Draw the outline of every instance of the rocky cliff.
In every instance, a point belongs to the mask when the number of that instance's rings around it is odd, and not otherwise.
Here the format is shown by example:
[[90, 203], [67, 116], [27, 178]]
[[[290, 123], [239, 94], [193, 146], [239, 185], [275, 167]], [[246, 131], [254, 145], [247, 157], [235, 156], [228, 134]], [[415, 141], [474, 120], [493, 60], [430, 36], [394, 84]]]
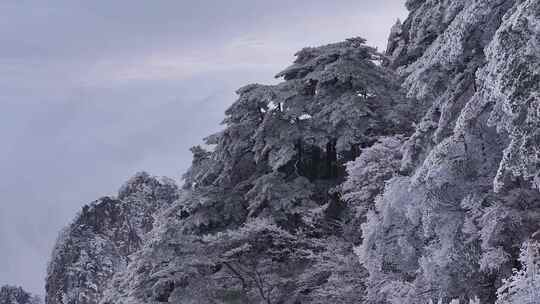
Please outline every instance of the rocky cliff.
[[539, 303], [540, 245], [540, 136], [540, 2], [534, 0], [408, 0], [409, 17], [392, 28], [386, 53], [382, 55], [359, 38], [297, 52], [294, 64], [276, 76], [284, 81], [276, 85], [250, 85], [238, 90], [239, 98], [227, 111], [224, 130], [205, 139], [209, 150], [194, 146], [192, 167], [185, 175], [185, 185], [180, 192], [173, 185], [143, 175], [128, 183], [116, 198], [105, 198], [88, 206], [63, 233], [54, 252], [47, 283], [47, 303], [119, 304], [124, 303], [411, 303]]
[[41, 304], [42, 302], [40, 298], [29, 293], [19, 287], [11, 286], [2, 286], [0, 289], [0, 304]]
[[155, 214], [160, 210], [165, 208], [178, 198], [178, 189], [172, 181], [166, 179], [160, 180], [150, 176], [145, 173], [140, 173], [129, 180], [119, 191], [117, 197], [105, 197], [83, 207], [76, 219], [61, 233], [54, 249], [48, 271], [46, 289], [46, 303], [81, 304], [97, 303], [101, 297], [108, 282], [114, 274], [125, 268], [130, 262], [129, 255], [140, 249], [153, 227]]

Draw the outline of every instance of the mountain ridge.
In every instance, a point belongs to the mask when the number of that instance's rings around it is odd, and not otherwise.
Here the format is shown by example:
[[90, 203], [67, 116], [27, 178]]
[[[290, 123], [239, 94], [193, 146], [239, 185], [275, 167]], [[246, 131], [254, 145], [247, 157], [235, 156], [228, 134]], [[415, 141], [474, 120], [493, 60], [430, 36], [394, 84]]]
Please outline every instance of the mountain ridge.
[[[535, 303], [540, 300], [533, 292], [540, 284], [529, 278], [536, 276], [540, 244], [535, 240], [540, 214], [539, 124], [540, 60], [540, 2], [532, 0], [408, 0], [409, 17], [392, 28], [386, 54], [380, 54], [359, 38], [299, 51], [293, 64], [276, 76], [284, 81], [275, 85], [249, 85], [238, 90], [239, 99], [225, 112], [224, 130], [204, 140], [212, 149], [192, 148], [194, 159], [181, 188], [141, 173], [122, 188], [119, 195], [125, 199], [105, 198], [85, 208], [56, 246], [68, 254], [79, 252], [72, 258], [63, 260], [55, 250], [47, 281], [46, 304], [227, 303], [426, 303]], [[94, 262], [77, 267], [83, 260], [80, 252], [93, 252], [113, 260], [90, 259]], [[81, 238], [74, 232], [84, 223], [93, 228], [90, 237]], [[93, 244], [103, 236], [114, 245], [107, 247]], [[64, 245], [74, 240], [82, 240], [73, 247]], [[132, 238], [135, 247], [121, 243]], [[64, 268], [77, 270], [67, 276]], [[124, 199], [136, 203], [126, 207]]]

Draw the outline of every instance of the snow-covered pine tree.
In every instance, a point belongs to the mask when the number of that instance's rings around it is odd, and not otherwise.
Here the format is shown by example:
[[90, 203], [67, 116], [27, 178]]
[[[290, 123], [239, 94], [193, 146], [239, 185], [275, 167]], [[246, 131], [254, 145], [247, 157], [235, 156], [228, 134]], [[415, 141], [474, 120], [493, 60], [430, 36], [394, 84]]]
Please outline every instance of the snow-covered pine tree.
[[[407, 0], [410, 16], [393, 27], [386, 56], [378, 53], [360, 38], [300, 51], [294, 64], [278, 75], [285, 80], [278, 85], [250, 85], [238, 90], [239, 98], [227, 111], [223, 131], [206, 138], [207, 149], [193, 147], [193, 165], [185, 176], [185, 187], [175, 203], [153, 215], [152, 230], [144, 235], [145, 244], [130, 255], [124, 269], [116, 269], [103, 298], [95, 296], [102, 304], [185, 303], [351, 303], [362, 302], [378, 304], [518, 303], [534, 301], [535, 263], [520, 263], [520, 255], [532, 261], [529, 249], [520, 251], [521, 244], [535, 244], [528, 238], [540, 229], [538, 106], [540, 51], [539, 0]], [[88, 291], [90, 287], [79, 283], [68, 286], [66, 292]], [[79, 246], [93, 246], [87, 238]]]
[[[300, 51], [294, 64], [279, 74], [285, 81], [276, 85], [250, 85], [238, 90], [239, 98], [226, 112], [225, 130], [206, 138], [211, 150], [195, 147], [193, 166], [185, 176], [186, 183], [184, 196], [159, 220], [164, 224], [155, 235], [155, 242], [150, 242], [134, 258], [139, 270], [131, 269], [116, 278], [106, 299], [111, 303], [142, 303], [164, 299], [175, 301], [242, 303], [247, 299], [259, 303], [326, 303], [347, 303], [354, 298], [360, 299], [363, 289], [360, 280], [364, 274], [354, 254], [351, 234], [346, 227], [353, 220], [347, 204], [340, 198], [339, 187], [346, 175], [345, 164], [358, 156], [362, 148], [370, 146], [386, 135], [407, 134], [412, 132], [412, 103], [403, 96], [396, 78], [378, 63], [383, 58], [361, 38], [354, 38], [343, 42]], [[161, 290], [164, 284], [169, 287], [157, 297], [153, 293], [145, 294], [142, 290]]]
[[519, 269], [514, 269], [511, 277], [504, 280], [502, 285], [497, 292], [498, 298], [496, 304], [529, 304], [540, 303], [540, 244], [537, 240], [531, 239], [523, 244], [520, 252], [520, 256], [519, 260], [521, 264]]
[[[483, 303], [494, 303], [503, 278], [512, 275], [512, 268], [519, 268], [519, 247], [533, 232], [538, 231], [540, 199], [535, 182], [538, 166], [537, 150], [540, 143], [535, 136], [539, 122], [537, 115], [540, 54], [539, 43], [540, 31], [539, 22], [540, 2], [534, 1], [411, 1], [406, 2], [411, 11], [408, 19], [394, 27], [385, 64], [396, 69], [409, 96], [415, 96], [425, 107], [424, 116], [416, 126], [414, 134], [406, 140], [400, 151], [403, 155], [398, 175], [387, 181], [383, 194], [377, 198], [375, 207], [367, 215], [367, 221], [363, 226], [363, 242], [357, 251], [369, 273], [368, 300], [374, 303], [449, 303], [458, 300], [462, 303], [479, 300]], [[520, 271], [509, 282], [519, 281]], [[353, 182], [359, 178], [351, 175]]]

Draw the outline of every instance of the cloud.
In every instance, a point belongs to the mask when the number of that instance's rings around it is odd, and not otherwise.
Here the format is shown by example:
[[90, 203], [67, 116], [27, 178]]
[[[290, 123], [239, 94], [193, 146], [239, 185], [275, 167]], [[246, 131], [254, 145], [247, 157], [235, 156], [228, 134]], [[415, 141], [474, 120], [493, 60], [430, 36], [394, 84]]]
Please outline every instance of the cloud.
[[199, 143], [202, 137], [218, 130], [225, 108], [234, 101], [236, 88], [252, 82], [274, 82], [273, 76], [292, 62], [294, 53], [303, 47], [328, 43], [359, 35], [382, 48], [393, 21], [405, 14], [402, 0], [268, 1], [166, 0], [155, 2], [136, 0], [105, 1], [67, 0], [52, 1], [6, 0], [0, 2], [0, 70], [0, 137], [2, 141], [0, 158], [0, 283], [20, 284], [37, 293], [43, 293], [45, 266], [57, 233], [61, 227], [67, 224], [81, 206], [103, 195], [112, 194], [131, 174], [143, 169], [157, 175], [167, 175], [178, 178], [190, 163], [189, 147]]

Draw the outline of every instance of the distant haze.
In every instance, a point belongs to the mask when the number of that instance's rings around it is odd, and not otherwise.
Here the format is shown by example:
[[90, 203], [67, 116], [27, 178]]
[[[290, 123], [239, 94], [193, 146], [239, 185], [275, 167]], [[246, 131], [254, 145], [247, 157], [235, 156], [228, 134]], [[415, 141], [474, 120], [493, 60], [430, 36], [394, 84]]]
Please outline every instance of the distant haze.
[[105, 1], [67, 0], [49, 1], [5, 0], [0, 2], [0, 136], [0, 266], [0, 284], [17, 284], [37, 294], [43, 294], [46, 265], [58, 231], [70, 221], [81, 206], [104, 195], [113, 195], [125, 180], [137, 171], [145, 170], [154, 175], [165, 175], [178, 179], [190, 163], [189, 147], [201, 143], [201, 138], [219, 129], [224, 109], [235, 100], [235, 89], [252, 82], [274, 82], [273, 76], [292, 62], [294, 53], [303, 47], [339, 41], [352, 36], [363, 36], [372, 45], [384, 49], [390, 28], [397, 18], [405, 18], [404, 1], [394, 0], [369, 1], [365, 0], [273, 0], [269, 1], [173, 0], [152, 1], [134, 0]]

